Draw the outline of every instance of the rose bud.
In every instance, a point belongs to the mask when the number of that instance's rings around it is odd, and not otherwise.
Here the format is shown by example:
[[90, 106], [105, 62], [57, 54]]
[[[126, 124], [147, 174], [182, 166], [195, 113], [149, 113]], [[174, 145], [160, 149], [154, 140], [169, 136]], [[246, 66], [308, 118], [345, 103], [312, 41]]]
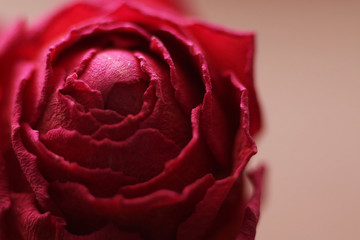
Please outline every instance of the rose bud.
[[254, 240], [259, 213], [262, 167], [247, 175], [244, 169], [256, 149], [253, 137], [260, 129], [261, 122], [253, 79], [254, 37], [252, 33], [234, 32], [186, 18], [171, 1], [92, 1], [68, 5], [32, 28], [20, 23], [11, 31], [3, 32], [0, 47], [0, 123], [1, 127], [0, 144], [0, 239], [119, 239], [130, 240], [153, 239], [206, 240], [210, 239], [233, 240]]

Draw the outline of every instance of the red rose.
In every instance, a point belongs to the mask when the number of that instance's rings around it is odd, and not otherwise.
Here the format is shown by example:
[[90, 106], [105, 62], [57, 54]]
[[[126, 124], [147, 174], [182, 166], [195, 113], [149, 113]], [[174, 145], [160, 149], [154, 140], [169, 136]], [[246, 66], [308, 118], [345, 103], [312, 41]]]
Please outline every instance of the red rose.
[[0, 239], [180, 239], [184, 240], [217, 239], [254, 239], [259, 213], [260, 184], [262, 168], [249, 176], [254, 186], [252, 197], [248, 197], [245, 190], [244, 169], [249, 159], [257, 150], [251, 137], [260, 129], [260, 117], [253, 82], [252, 68], [253, 60], [253, 35], [249, 33], [236, 33], [184, 18], [169, 1], [147, 1], [145, 5], [140, 1], [113, 1], [107, 4], [94, 2], [73, 4], [61, 10], [39, 25], [29, 29], [22, 24], [3, 36], [0, 51], [1, 118], [0, 193]]

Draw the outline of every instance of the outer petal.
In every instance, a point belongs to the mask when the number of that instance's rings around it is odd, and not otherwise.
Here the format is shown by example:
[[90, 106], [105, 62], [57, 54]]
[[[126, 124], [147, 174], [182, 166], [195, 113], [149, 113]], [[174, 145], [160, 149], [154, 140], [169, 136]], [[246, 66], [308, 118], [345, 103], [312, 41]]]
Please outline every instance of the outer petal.
[[[121, 1], [133, 3], [144, 6], [144, 5], [150, 8], [157, 9], [161, 11], [162, 10], [166, 12], [173, 11], [179, 12], [183, 12], [185, 10], [184, 7], [179, 0], [123, 0]], [[108, 2], [112, 1], [115, 4], [119, 4], [120, 1], [118, 0], [108, 0]], [[101, 4], [104, 2], [100, 0], [94, 0], [92, 1], [97, 2]]]
[[34, 200], [33, 196], [30, 194], [11, 194], [11, 199], [13, 207], [12, 211], [8, 220], [11, 225], [13, 225], [23, 239], [51, 239], [56, 235], [57, 225], [64, 225], [64, 222], [58, 218], [53, 216], [48, 212], [41, 214], [37, 209]]
[[[148, 5], [156, 4], [160, 4], [167, 7], [170, 7], [176, 10], [181, 10], [180, 7], [181, 7], [180, 4], [181, 1], [177, 0], [145, 0], [150, 4]], [[140, 0], [140, 2], [145, 2], [144, 0]]]
[[0, 155], [0, 207], [0, 239], [8, 239], [5, 237], [10, 235], [8, 234], [9, 230], [9, 225], [7, 221], [8, 212], [11, 204], [8, 187], [7, 178], [7, 174], [5, 166], [5, 160], [2, 155]]
[[235, 181], [234, 177], [221, 180], [217, 181], [214, 185], [209, 188], [203, 200], [197, 204], [196, 208], [192, 216], [189, 218], [179, 226], [177, 234], [177, 240], [194, 240], [205, 239], [212, 226], [219, 211], [229, 192]]
[[250, 131], [252, 135], [258, 132], [261, 126], [261, 120], [259, 108], [254, 87], [253, 72], [254, 37], [252, 33], [237, 33], [224, 30], [213, 26], [200, 23], [189, 23], [187, 28], [200, 44], [207, 58], [213, 79], [213, 84], [215, 91], [222, 92], [222, 77], [225, 72], [230, 71], [234, 72], [235, 74], [248, 91], [249, 95], [250, 123]]
[[234, 75], [230, 73], [228, 77], [234, 87], [237, 91], [237, 97], [239, 100], [235, 102], [240, 106], [240, 125], [236, 135], [235, 143], [233, 151], [233, 171], [239, 176], [252, 156], [257, 152], [257, 148], [255, 143], [250, 133], [250, 127], [249, 104], [248, 91], [238, 80]]
[[184, 30], [178, 23], [184, 20], [180, 15], [176, 14], [172, 14], [166, 11], [160, 11], [155, 8], [149, 8], [142, 5], [144, 4], [131, 4], [131, 2], [127, 2], [126, 4], [122, 4], [108, 15], [109, 19], [122, 22], [124, 21], [129, 22], [143, 26], [149, 30], [155, 30], [169, 27], [170, 28], [176, 31], [180, 34], [184, 35]]
[[262, 180], [264, 172], [264, 167], [262, 167], [249, 174], [250, 180], [252, 181], [254, 188], [254, 192], [252, 197], [248, 203], [245, 210], [243, 219], [242, 223], [240, 227], [240, 232], [236, 240], [252, 240], [255, 238], [256, 230], [256, 226], [259, 219], [260, 213], [260, 203], [262, 184]]
[[143, 240], [143, 239], [139, 234], [133, 233], [128, 232], [124, 230], [122, 230], [112, 224], [109, 224], [97, 231], [88, 235], [81, 235], [81, 236], [69, 233], [66, 229], [63, 229], [64, 234], [56, 240], [98, 240], [102, 239], [111, 240]]
[[90, 19], [94, 19], [104, 14], [105, 14], [104, 9], [100, 8], [94, 4], [84, 3], [72, 3], [65, 7], [60, 10], [61, 11], [57, 10], [56, 13], [50, 14], [48, 18], [43, 20], [36, 26], [27, 33], [29, 44], [25, 45], [23, 50], [30, 59], [37, 55], [38, 51], [44, 46], [48, 46], [68, 32], [69, 30], [77, 25], [81, 25], [86, 21], [90, 21]]
[[206, 191], [214, 182], [213, 177], [209, 174], [189, 185], [179, 194], [169, 190], [160, 190], [142, 197], [131, 199], [123, 198], [120, 194], [111, 198], [96, 198], [90, 194], [83, 186], [75, 183], [64, 183], [55, 182], [50, 185], [50, 193], [60, 206], [69, 226], [74, 232], [81, 233], [101, 227], [109, 220], [115, 222], [119, 227], [132, 230], [139, 233], [147, 239], [174, 239], [175, 231], [178, 224], [191, 215], [194, 207], [203, 197]]
[[120, 239], [133, 240], [142, 240], [142, 238], [136, 234], [126, 232], [110, 224], [106, 225], [97, 231], [90, 234], [81, 236], [72, 234], [66, 229], [65, 222], [61, 219], [52, 215], [48, 212], [42, 213], [37, 209], [35, 202], [31, 194], [12, 194], [11, 199], [12, 207], [7, 216], [6, 221], [12, 227], [7, 230], [7, 234], [3, 239], [15, 240], [24, 239], [35, 239], [48, 240], [52, 239], [57, 240], [97, 240], [101, 239], [116, 240]]
[[226, 98], [220, 93], [214, 89], [206, 93], [204, 98], [204, 102], [201, 108], [201, 132], [215, 157], [220, 167], [221, 174], [227, 175], [236, 170], [241, 172], [245, 167], [250, 157], [256, 153], [257, 149], [252, 137], [249, 132], [249, 113], [248, 94], [247, 90], [239, 81], [233, 73], [226, 73], [226, 76], [221, 78], [224, 92], [226, 91]]
[[[259, 205], [256, 205], [259, 201], [260, 196], [261, 168], [256, 176], [255, 189], [253, 198], [258, 200], [250, 200], [258, 202], [253, 204], [252, 209], [256, 217], [253, 216], [244, 203], [245, 199], [244, 192], [243, 170], [251, 156], [256, 152], [256, 147], [249, 133], [249, 128], [248, 101], [246, 89], [238, 82], [234, 76], [230, 75], [225, 80], [234, 85], [232, 89], [236, 92], [234, 100], [237, 104], [241, 114], [239, 122], [240, 126], [236, 135], [233, 156], [233, 175], [218, 181], [208, 190], [203, 200], [197, 206], [194, 214], [186, 221], [179, 226], [178, 233], [178, 240], [193, 239], [203, 239], [226, 240], [234, 239], [239, 233], [248, 230], [246, 224], [250, 225], [250, 232], [246, 232], [250, 238], [243, 238], [247, 240], [253, 239], [255, 235], [255, 229], [258, 218]], [[216, 106], [212, 106], [215, 102], [207, 96], [206, 97], [203, 110], [206, 117], [207, 111], [213, 111], [217, 117], [220, 111]], [[219, 128], [211, 120], [209, 128]], [[219, 147], [221, 142], [213, 142], [213, 147]], [[206, 134], [217, 134], [210, 131]], [[220, 133], [219, 136], [224, 136]]]
[[248, 203], [244, 204], [243, 193], [243, 182], [233, 177], [229, 177], [225, 179], [217, 181], [213, 186], [209, 188], [203, 200], [197, 205], [193, 215], [180, 225], [178, 229], [177, 236], [177, 240], [197, 240], [201, 239], [220, 240], [232, 240], [236, 238], [238, 240], [254, 240], [256, 232], [256, 227], [259, 217], [259, 211], [261, 192], [261, 181], [264, 168], [260, 168], [250, 174], [249, 176], [254, 188], [253, 194]]
[[17, 45], [21, 44], [23, 39], [22, 36], [24, 33], [24, 25], [22, 21], [7, 31], [3, 31], [0, 40], [0, 127], [0, 146], [4, 146], [4, 145], [9, 143], [8, 139], [10, 134], [9, 121], [10, 112], [13, 93], [16, 86], [17, 82], [10, 80], [13, 78], [15, 67], [15, 63], [18, 57], [18, 52], [16, 51]]
[[250, 199], [245, 201], [244, 196], [239, 195], [239, 189], [243, 189], [242, 184], [235, 184], [219, 212], [216, 220], [211, 231], [210, 231], [207, 239], [212, 240], [236, 239], [237, 240], [254, 240], [256, 233], [256, 227], [259, 217], [259, 208], [261, 193], [261, 182], [264, 168], [260, 167], [249, 175], [254, 190]]

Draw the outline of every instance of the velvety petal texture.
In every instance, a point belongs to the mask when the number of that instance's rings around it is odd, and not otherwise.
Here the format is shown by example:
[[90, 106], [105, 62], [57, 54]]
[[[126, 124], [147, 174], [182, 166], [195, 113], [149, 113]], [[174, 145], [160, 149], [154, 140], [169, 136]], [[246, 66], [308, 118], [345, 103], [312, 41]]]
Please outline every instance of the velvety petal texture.
[[[177, 1], [164, 0], [104, 1], [93, 0], [69, 4], [31, 28], [20, 23], [1, 34], [0, 53], [0, 239], [79, 240], [117, 239], [130, 240], [205, 240], [209, 239], [234, 240], [254, 240], [259, 214], [263, 167], [244, 175], [247, 163], [257, 150], [253, 138], [261, 126], [260, 110], [256, 95], [253, 74], [254, 37], [252, 33], [238, 33], [187, 19]], [[247, 190], [252, 183], [251, 195]]]

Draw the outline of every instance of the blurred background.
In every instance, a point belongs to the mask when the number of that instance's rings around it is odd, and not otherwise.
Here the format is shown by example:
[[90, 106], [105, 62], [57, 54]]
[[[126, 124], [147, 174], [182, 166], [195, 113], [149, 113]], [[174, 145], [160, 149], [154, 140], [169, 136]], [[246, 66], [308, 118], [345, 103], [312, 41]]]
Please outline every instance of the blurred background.
[[[258, 229], [257, 240], [294, 240], [315, 239], [338, 240], [357, 239], [360, 235], [360, 49], [360, 0], [314, 0], [310, 1], [286, 0], [184, 0], [192, 5], [198, 17], [207, 21], [240, 30], [254, 30], [257, 35], [256, 68], [256, 81], [265, 119], [265, 127], [261, 136], [257, 139], [259, 152], [252, 161], [252, 165], [265, 162], [269, 169], [266, 181], [266, 196]], [[0, 18], [2, 22], [16, 19], [19, 15], [27, 17], [31, 22], [51, 9], [55, 8], [68, 0], [14, 0], [8, 1], [0, 0]]]

